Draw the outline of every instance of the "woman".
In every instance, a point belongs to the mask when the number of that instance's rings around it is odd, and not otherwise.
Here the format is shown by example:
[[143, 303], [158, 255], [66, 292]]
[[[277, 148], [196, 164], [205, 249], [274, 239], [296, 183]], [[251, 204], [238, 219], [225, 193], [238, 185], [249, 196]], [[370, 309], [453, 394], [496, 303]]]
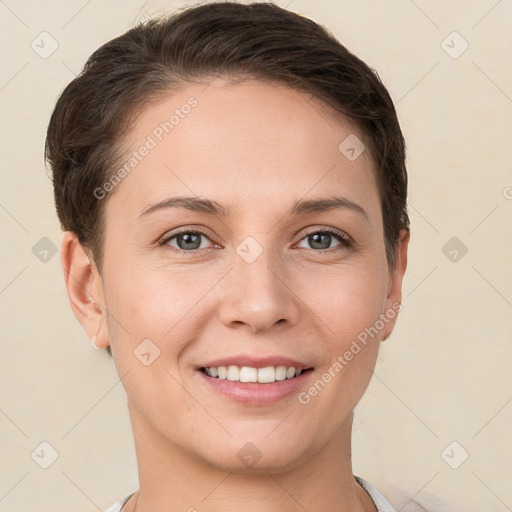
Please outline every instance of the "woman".
[[216, 3], [189, 8], [171, 17], [144, 23], [102, 46], [90, 57], [82, 73], [67, 86], [56, 104], [47, 133], [46, 157], [52, 171], [57, 210], [64, 233], [60, 251], [71, 308], [94, 345], [109, 350], [126, 391], [137, 456], [140, 488], [111, 507], [108, 512], [219, 511], [393, 511], [392, 507], [373, 485], [351, 472], [351, 435], [353, 410], [370, 382], [380, 345], [391, 333], [401, 306], [401, 284], [406, 267], [409, 230], [404, 142], [391, 98], [374, 72], [317, 23], [272, 4]]

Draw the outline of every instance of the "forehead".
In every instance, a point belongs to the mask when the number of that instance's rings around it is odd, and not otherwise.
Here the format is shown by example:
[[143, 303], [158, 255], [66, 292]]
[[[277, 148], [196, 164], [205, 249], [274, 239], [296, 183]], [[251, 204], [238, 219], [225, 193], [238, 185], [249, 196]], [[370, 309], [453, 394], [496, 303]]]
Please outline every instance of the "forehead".
[[131, 130], [124, 139], [123, 178], [115, 185], [110, 202], [116, 205], [122, 195], [124, 203], [142, 210], [149, 202], [161, 200], [170, 195], [195, 195], [215, 198], [219, 202], [237, 203], [239, 209], [251, 201], [259, 201], [260, 206], [302, 196], [348, 192], [371, 213], [378, 196], [371, 159], [367, 150], [355, 159], [345, 152], [347, 146], [363, 139], [355, 125], [316, 97], [292, 89], [284, 85], [253, 80], [234, 83], [217, 79], [208, 84], [192, 84], [159, 99], [139, 114]]

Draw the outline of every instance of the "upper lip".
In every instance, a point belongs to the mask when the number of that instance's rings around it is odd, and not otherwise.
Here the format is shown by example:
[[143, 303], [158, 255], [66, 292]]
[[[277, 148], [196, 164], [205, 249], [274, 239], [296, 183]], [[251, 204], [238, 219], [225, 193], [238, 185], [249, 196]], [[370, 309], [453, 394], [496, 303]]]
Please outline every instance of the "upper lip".
[[284, 366], [304, 370], [312, 367], [312, 365], [305, 363], [289, 357], [277, 355], [272, 356], [270, 355], [262, 357], [247, 355], [243, 355], [232, 356], [216, 359], [208, 362], [197, 367], [197, 369], [208, 367], [226, 367], [232, 365], [242, 367], [264, 368], [271, 366]]

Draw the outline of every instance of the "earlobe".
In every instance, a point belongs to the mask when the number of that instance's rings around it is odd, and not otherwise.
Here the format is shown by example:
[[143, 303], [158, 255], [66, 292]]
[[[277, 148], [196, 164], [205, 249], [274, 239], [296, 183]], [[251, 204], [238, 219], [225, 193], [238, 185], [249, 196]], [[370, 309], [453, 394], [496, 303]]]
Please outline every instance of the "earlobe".
[[97, 333], [93, 336], [91, 340], [91, 344], [97, 349], [106, 348], [97, 344], [96, 341], [98, 338], [103, 320], [104, 319], [102, 319], [99, 327]]
[[105, 327], [105, 312], [103, 291], [101, 278], [95, 266], [73, 232], [66, 231], [63, 236], [60, 251], [60, 255], [67, 292], [73, 312], [84, 330], [89, 340], [93, 340], [93, 345], [99, 348], [104, 348], [109, 345]]
[[395, 324], [398, 313], [402, 308], [402, 282], [407, 266], [407, 255], [408, 245], [410, 238], [410, 231], [404, 228], [400, 233], [399, 238], [395, 247], [395, 260], [393, 269], [390, 275], [388, 294], [386, 301], [384, 315], [393, 317], [387, 325], [386, 329], [383, 333], [382, 341], [386, 340], [390, 336]]

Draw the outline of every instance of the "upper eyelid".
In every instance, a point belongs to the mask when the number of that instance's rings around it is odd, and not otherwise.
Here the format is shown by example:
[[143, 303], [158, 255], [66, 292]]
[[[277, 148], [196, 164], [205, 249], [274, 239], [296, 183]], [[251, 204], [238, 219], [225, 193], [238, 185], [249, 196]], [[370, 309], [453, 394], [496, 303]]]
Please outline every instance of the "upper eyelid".
[[171, 230], [173, 232], [168, 232], [159, 238], [159, 242], [164, 242], [172, 238], [184, 233], [199, 233], [211, 239], [211, 237], [205, 228], [186, 227], [182, 229], [176, 227], [177, 231]]
[[314, 233], [321, 232], [327, 232], [331, 234], [336, 234], [341, 237], [351, 238], [350, 237], [344, 230], [338, 228], [330, 227], [324, 227], [322, 228], [314, 227], [310, 229], [308, 229], [305, 233], [303, 237]]

